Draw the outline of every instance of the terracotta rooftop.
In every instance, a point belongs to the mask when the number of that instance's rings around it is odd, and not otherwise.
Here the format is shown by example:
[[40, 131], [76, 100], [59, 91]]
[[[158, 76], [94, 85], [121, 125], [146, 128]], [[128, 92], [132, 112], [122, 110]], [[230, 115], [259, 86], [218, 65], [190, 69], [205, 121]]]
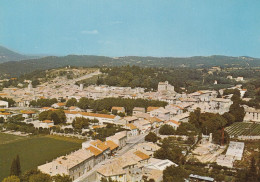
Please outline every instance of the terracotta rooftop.
[[110, 140], [109, 140], [105, 142], [108, 147], [109, 147], [111, 151], [117, 148], [118, 147], [119, 147], [117, 144]]
[[85, 148], [88, 150], [96, 156], [100, 155], [101, 153], [102, 155], [102, 151], [94, 147], [90, 146], [91, 147]]
[[171, 122], [177, 125], [180, 125], [181, 123], [177, 121], [173, 120], [168, 121]]
[[132, 130], [137, 129], [137, 128], [134, 124], [130, 123], [130, 124], [125, 125]]
[[143, 160], [151, 158], [148, 156], [148, 155], [138, 150], [134, 152], [134, 154]]
[[21, 111], [21, 113], [26, 114], [35, 114], [35, 112], [30, 110], [26, 110], [28, 111], [25, 110], [23, 111]]
[[160, 107], [148, 107], [147, 110], [147, 112], [149, 112], [159, 108]]
[[123, 111], [124, 109], [124, 107], [112, 107], [112, 110]]
[[45, 123], [53, 123], [53, 121], [49, 120], [45, 120], [41, 122]]

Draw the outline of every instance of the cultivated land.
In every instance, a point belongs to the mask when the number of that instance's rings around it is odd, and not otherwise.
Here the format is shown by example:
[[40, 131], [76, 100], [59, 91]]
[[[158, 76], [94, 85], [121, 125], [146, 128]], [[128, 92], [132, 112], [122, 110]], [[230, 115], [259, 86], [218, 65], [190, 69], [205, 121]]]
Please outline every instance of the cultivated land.
[[9, 134], [6, 134], [0, 133], [0, 145], [3, 144], [9, 143], [12, 142], [23, 139], [26, 139], [26, 137], [13, 135]]
[[[20, 157], [21, 167], [23, 172], [27, 170], [35, 168], [39, 165], [43, 164], [47, 161], [50, 161], [57, 157], [70, 153], [72, 151], [79, 149], [81, 146], [81, 140], [62, 137], [50, 136], [26, 137], [22, 137], [5, 134], [0, 134], [0, 182], [5, 177], [9, 175], [9, 170], [13, 159], [18, 153]], [[3, 144], [4, 141], [8, 143]]]
[[259, 136], [260, 134], [260, 124], [256, 123], [252, 123], [238, 122], [239, 123], [235, 123], [225, 129], [227, 131], [230, 136]]

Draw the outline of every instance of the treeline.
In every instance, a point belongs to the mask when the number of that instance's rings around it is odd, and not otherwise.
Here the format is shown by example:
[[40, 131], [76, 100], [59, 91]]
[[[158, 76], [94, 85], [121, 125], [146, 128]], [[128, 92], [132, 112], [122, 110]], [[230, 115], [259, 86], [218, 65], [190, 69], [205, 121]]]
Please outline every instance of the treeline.
[[33, 100], [30, 102], [30, 106], [35, 107], [49, 107], [54, 104], [58, 102], [59, 101], [55, 98], [51, 98], [53, 99], [43, 99]]
[[128, 114], [132, 114], [133, 108], [136, 107], [142, 107], [146, 108], [150, 106], [159, 107], [164, 107], [168, 104], [166, 102], [153, 100], [139, 99], [135, 99], [115, 98], [106, 98], [98, 100], [89, 99], [84, 97], [82, 97], [77, 103], [77, 100], [73, 98], [68, 100], [66, 106], [68, 107], [73, 106], [77, 106], [82, 109], [84, 110], [89, 109], [93, 109], [93, 112], [99, 112], [106, 113], [110, 112], [113, 106], [122, 107], [124, 107], [126, 109], [126, 113]]
[[136, 66], [123, 66], [121, 67], [104, 68], [100, 71], [107, 75], [104, 77], [99, 77], [97, 81], [97, 85], [104, 84], [111, 86], [133, 87], [132, 88], [138, 87], [142, 87], [148, 90], [157, 90], [158, 83], [161, 81], [169, 81], [169, 83], [175, 86], [177, 90], [181, 87], [187, 87], [192, 81], [197, 80], [201, 80], [202, 76], [202, 72], [194, 69], [182, 68], [174, 68], [170, 69], [158, 68], [144, 68]]

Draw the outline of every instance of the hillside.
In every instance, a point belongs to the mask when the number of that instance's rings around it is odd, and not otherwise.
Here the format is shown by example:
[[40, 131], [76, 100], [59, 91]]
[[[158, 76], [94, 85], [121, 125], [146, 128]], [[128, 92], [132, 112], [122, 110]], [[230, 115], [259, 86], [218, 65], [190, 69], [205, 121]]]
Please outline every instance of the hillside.
[[177, 67], [200, 68], [206, 68], [214, 66], [229, 67], [260, 67], [260, 58], [240, 57], [216, 56], [212, 56], [204, 57], [200, 56], [183, 58], [167, 57], [133, 57], [135, 56], [114, 58], [102, 56], [74, 55], [69, 55], [62, 57], [51, 56], [38, 59], [23, 60], [18, 62], [14, 61], [7, 62], [0, 64], [0, 73], [11, 76], [17, 76], [21, 74], [28, 73], [37, 70], [44, 70], [54, 68], [63, 67], [68, 65], [75, 66], [84, 66], [88, 67], [99, 66], [99, 67], [112, 66], [135, 65], [143, 67]]
[[38, 56], [29, 56], [20, 54], [10, 50], [2, 46], [0, 46], [0, 63], [2, 63], [10, 61], [18, 61], [28, 59], [35, 58]]

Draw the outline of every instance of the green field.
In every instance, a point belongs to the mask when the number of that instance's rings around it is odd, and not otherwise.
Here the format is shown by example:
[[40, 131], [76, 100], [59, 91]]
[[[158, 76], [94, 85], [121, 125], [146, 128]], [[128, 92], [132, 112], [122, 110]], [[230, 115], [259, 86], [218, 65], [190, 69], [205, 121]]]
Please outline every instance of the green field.
[[256, 123], [252, 123], [238, 122], [239, 123], [235, 123], [225, 129], [231, 137], [232, 136], [260, 136], [260, 124]]
[[8, 134], [6, 134], [0, 133], [0, 145], [3, 144], [12, 142], [23, 139], [26, 139], [26, 137], [19, 136]]
[[11, 163], [13, 159], [18, 153], [19, 155], [21, 164], [22, 172], [30, 169], [35, 168], [39, 165], [43, 164], [47, 161], [51, 161], [57, 157], [63, 155], [70, 153], [72, 151], [79, 149], [81, 146], [81, 140], [62, 137], [47, 136], [27, 137], [19, 137], [5, 134], [1, 134], [0, 137], [0, 182], [5, 177], [9, 175], [9, 171]]

